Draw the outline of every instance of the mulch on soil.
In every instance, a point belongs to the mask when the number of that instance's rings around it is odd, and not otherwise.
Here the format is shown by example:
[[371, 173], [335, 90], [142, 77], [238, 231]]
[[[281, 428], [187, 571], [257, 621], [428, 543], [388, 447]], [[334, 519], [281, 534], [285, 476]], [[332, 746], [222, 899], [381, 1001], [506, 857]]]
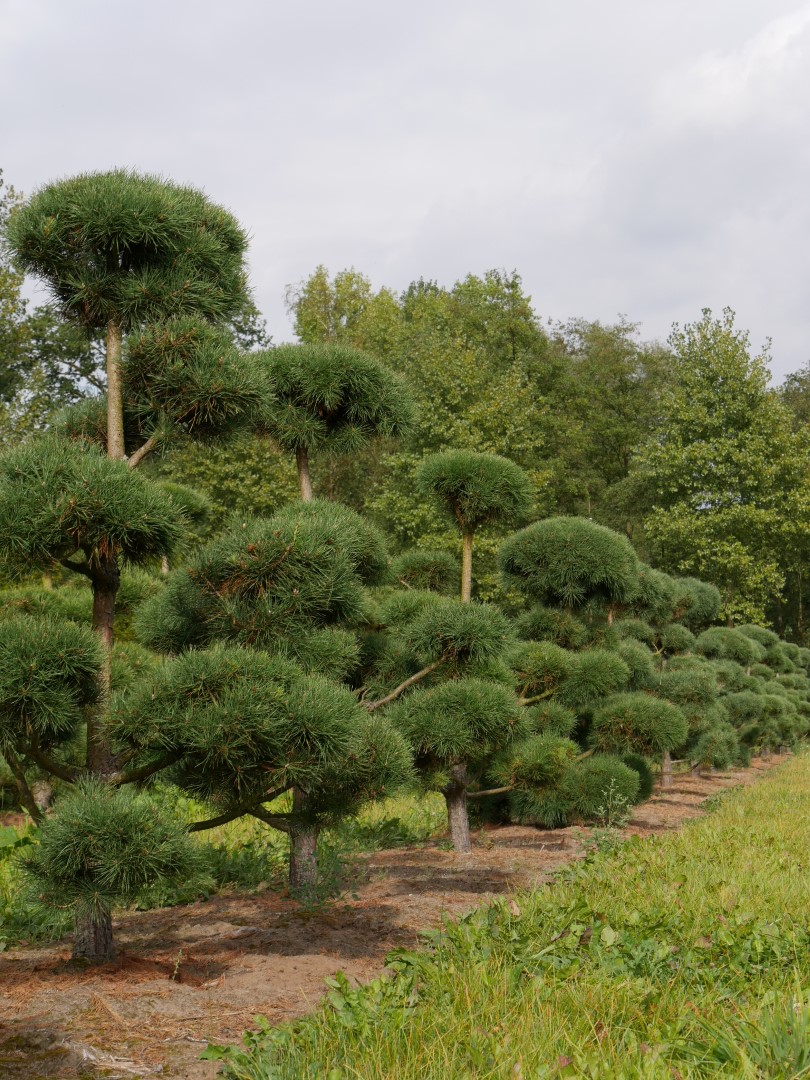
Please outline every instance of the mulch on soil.
[[[365, 981], [380, 974], [390, 949], [417, 946], [420, 932], [508, 891], [538, 887], [563, 865], [581, 856], [588, 829], [545, 830], [501, 825], [476, 831], [472, 855], [459, 855], [434, 843], [373, 853], [360, 859], [353, 897], [315, 911], [302, 909], [296, 901], [268, 890], [253, 896], [224, 895], [183, 907], [123, 914], [114, 921], [120, 956], [114, 965], [78, 971], [68, 965], [70, 943], [11, 950], [0, 955], [0, 1077], [18, 1080], [170, 1076], [190, 1080], [212, 1080], [217, 1066], [197, 1059], [208, 1042], [233, 1043], [260, 1013], [276, 1024], [313, 1010], [323, 994], [325, 979], [341, 970], [352, 980]], [[726, 787], [751, 783], [781, 760], [754, 761], [751, 768], [704, 777], [676, 776], [676, 785], [637, 807], [625, 834], [648, 835], [674, 828], [702, 813], [702, 802]]]

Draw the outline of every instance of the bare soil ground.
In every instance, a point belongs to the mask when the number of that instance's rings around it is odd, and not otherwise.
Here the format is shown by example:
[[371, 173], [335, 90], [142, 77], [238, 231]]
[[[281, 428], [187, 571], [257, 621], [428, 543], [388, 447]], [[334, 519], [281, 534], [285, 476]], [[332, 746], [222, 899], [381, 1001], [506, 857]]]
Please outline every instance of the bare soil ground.
[[[304, 910], [293, 900], [268, 890], [253, 896], [223, 895], [189, 906], [124, 914], [114, 921], [120, 959], [101, 969], [77, 971], [69, 966], [70, 944], [14, 949], [0, 955], [0, 1076], [5, 1080], [155, 1076], [211, 1080], [217, 1067], [197, 1058], [208, 1042], [236, 1042], [257, 1013], [277, 1023], [312, 1011], [323, 993], [324, 979], [340, 971], [360, 983], [379, 974], [391, 948], [416, 946], [420, 931], [438, 925], [444, 916], [460, 914], [501, 893], [540, 886], [557, 868], [581, 856], [588, 829], [543, 830], [505, 825], [476, 831], [473, 854], [462, 857], [435, 843], [374, 853], [360, 859], [354, 897], [317, 911]], [[755, 760], [750, 768], [698, 778], [675, 775], [675, 786], [637, 807], [626, 834], [648, 835], [674, 828], [700, 814], [703, 801], [724, 788], [753, 782], [782, 758], [766, 762]]]

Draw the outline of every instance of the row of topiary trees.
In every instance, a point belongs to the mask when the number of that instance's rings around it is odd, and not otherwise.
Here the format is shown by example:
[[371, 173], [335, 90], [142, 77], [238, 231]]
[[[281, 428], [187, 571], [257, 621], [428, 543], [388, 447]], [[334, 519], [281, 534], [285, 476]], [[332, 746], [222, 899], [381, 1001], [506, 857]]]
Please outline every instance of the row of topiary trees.
[[[19, 593], [0, 621], [0, 747], [21, 803], [41, 825], [40, 841], [25, 865], [43, 901], [75, 908], [75, 956], [99, 963], [113, 956], [111, 909], [150, 883], [189, 871], [199, 849], [188, 836], [247, 814], [290, 836], [290, 885], [306, 891], [316, 881], [318, 834], [362, 803], [414, 782], [445, 795], [451, 839], [458, 851], [470, 851], [469, 797], [517, 820], [552, 825], [593, 815], [609, 790], [631, 803], [650, 791], [650, 762], [660, 761], [666, 779], [674, 753], [697, 767], [742, 761], [751, 750], [790, 744], [807, 731], [809, 652], [781, 643], [767, 629], [710, 627], [720, 607], [716, 589], [642, 566], [627, 539], [582, 519], [560, 518], [532, 523], [509, 537], [500, 550], [503, 602], [485, 605], [472, 599], [473, 537], [486, 522], [516, 525], [532, 516], [532, 486], [517, 465], [497, 455], [451, 451], [426, 458], [414, 482], [450, 514], [460, 532], [461, 562], [447, 552], [406, 552], [391, 561], [381, 531], [347, 507], [313, 498], [309, 467], [313, 454], [351, 452], [377, 437], [395, 437], [411, 420], [410, 396], [395, 375], [372, 358], [345, 347], [291, 346], [240, 355], [222, 324], [243, 304], [243, 235], [230, 217], [195, 192], [125, 173], [86, 176], [45, 188], [15, 217], [10, 234], [23, 265], [47, 279], [67, 315], [106, 335], [109, 394], [73, 409], [59, 427], [0, 457], [0, 550], [8, 567], [66, 574], [88, 584], [92, 600], [91, 629], [57, 613], [59, 589]], [[136, 469], [150, 453], [180, 436], [202, 440], [241, 426], [270, 439], [297, 461], [300, 499], [268, 518], [239, 521], [208, 543], [180, 551], [176, 568], [164, 578], [159, 566], [181, 549], [195, 495], [152, 482]], [[141, 648], [115, 650], [116, 607], [132, 567], [154, 570], [131, 617]], [[190, 827], [172, 819], [148, 794], [154, 777], [195, 797], [206, 810]], [[61, 794], [47, 815], [37, 802], [35, 780], [50, 777]]]

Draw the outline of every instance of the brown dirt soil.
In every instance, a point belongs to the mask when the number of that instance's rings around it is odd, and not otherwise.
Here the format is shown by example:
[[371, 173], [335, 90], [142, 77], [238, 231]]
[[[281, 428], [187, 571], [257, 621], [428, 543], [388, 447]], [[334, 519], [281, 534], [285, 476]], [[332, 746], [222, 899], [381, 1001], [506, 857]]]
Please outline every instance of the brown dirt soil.
[[[529, 827], [499, 826], [476, 831], [472, 855], [457, 855], [436, 843], [373, 853], [359, 859], [355, 897], [318, 911], [303, 910], [293, 899], [268, 891], [253, 896], [225, 895], [183, 907], [122, 914], [114, 923], [120, 958], [112, 965], [82, 972], [69, 967], [70, 943], [14, 949], [0, 955], [0, 1076], [6, 1080], [162, 1076], [206, 1080], [215, 1076], [217, 1066], [197, 1059], [208, 1042], [236, 1042], [257, 1013], [277, 1023], [311, 1011], [322, 997], [324, 980], [340, 971], [360, 983], [381, 973], [385, 955], [394, 947], [415, 947], [420, 931], [438, 925], [445, 915], [459, 915], [498, 894], [542, 885], [557, 868], [581, 856], [588, 829], [539, 830]], [[784, 758], [755, 762], [750, 768], [698, 778], [676, 774], [674, 788], [657, 792], [636, 810], [625, 834], [648, 835], [671, 829], [700, 814], [704, 799], [726, 787], [751, 783]]]

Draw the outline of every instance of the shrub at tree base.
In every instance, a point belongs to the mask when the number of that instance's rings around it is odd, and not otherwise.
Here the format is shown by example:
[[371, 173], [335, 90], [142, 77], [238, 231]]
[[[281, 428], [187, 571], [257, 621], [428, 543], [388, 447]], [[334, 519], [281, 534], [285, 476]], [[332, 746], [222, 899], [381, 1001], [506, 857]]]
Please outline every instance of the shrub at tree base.
[[114, 951], [110, 913], [113, 906], [131, 901], [144, 886], [182, 880], [199, 870], [200, 854], [189, 838], [183, 823], [171, 821], [160, 812], [152, 799], [128, 789], [116, 789], [93, 779], [79, 781], [74, 791], [60, 799], [58, 815], [47, 818], [40, 828], [39, 843], [28, 851], [22, 865], [33, 884], [37, 899], [45, 905], [73, 910], [77, 927], [73, 956], [96, 963], [114, 959]]
[[628, 807], [637, 799], [641, 782], [639, 773], [614, 755], [600, 754], [572, 764], [563, 772], [555, 786], [545, 791], [533, 791], [527, 788], [515, 791], [510, 797], [511, 812], [515, 820], [522, 824], [532, 824], [555, 828], [576, 821], [592, 821], [604, 817], [609, 801]]

